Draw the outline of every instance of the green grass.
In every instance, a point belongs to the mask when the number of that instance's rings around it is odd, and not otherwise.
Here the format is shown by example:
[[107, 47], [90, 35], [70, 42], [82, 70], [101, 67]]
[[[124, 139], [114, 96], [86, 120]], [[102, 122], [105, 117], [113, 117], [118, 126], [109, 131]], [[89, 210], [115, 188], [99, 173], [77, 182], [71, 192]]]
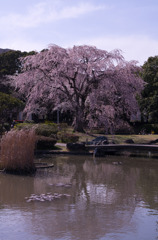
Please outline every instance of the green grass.
[[131, 139], [133, 140], [135, 144], [146, 144], [150, 142], [151, 141], [158, 139], [158, 135], [151, 134], [153, 135], [117, 135], [111, 136], [113, 135], [107, 135], [108, 139], [111, 140], [113, 139], [115, 142], [115, 143], [120, 144], [122, 144], [126, 141], [124, 140]]
[[[97, 137], [98, 136], [106, 136], [111, 144], [112, 140], [113, 141], [117, 144], [124, 144], [126, 139], [131, 139], [133, 140], [135, 144], [146, 144], [150, 142], [151, 141], [158, 139], [158, 134], [139, 135], [111, 135], [97, 134], [93, 134], [89, 131], [88, 131], [85, 133], [74, 132], [73, 129], [74, 128], [69, 127], [65, 127], [67, 128], [59, 129], [60, 132], [65, 133], [77, 135], [79, 138], [79, 142], [83, 142], [90, 141]], [[66, 144], [56, 144], [52, 149], [52, 150], [61, 151], [68, 151], [66, 147]]]
[[[96, 137], [99, 136], [105, 136], [109, 139], [109, 143], [110, 142], [114, 141], [117, 144], [123, 144], [127, 139], [131, 139], [135, 142], [133, 143], [139, 144], [143, 143], [144, 144], [156, 139], [158, 139], [158, 135], [157, 134], [139, 135], [108, 135], [93, 133], [88, 130], [86, 131], [88, 132], [84, 133], [74, 132], [72, 127], [71, 127], [66, 124], [60, 124], [58, 127], [58, 132], [57, 134], [59, 138], [58, 137], [58, 142], [62, 142], [62, 139], [60, 139], [60, 135], [75, 135], [79, 136], [79, 142], [83, 142], [90, 141]], [[47, 124], [46, 128], [53, 128], [50, 130], [55, 129], [57, 132], [57, 126], [52, 124], [52, 126], [48, 124]], [[20, 127], [27, 127], [28, 125], [23, 123], [18, 125], [20, 129]], [[39, 124], [39, 128], [40, 126], [43, 130], [46, 124]], [[28, 126], [31, 126], [31, 123], [30, 125]], [[61, 148], [63, 148], [62, 146]]]
[[106, 136], [110, 142], [114, 141], [117, 144], [123, 144], [127, 139], [131, 139], [137, 144], [144, 144], [150, 142], [150, 141], [158, 139], [158, 134], [154, 134], [140, 135], [110, 135], [98, 134], [94, 134], [89, 131], [85, 132], [87, 133], [73, 132], [73, 128], [69, 127], [68, 127], [64, 129], [61, 129], [61, 132], [72, 134], [79, 136], [79, 142], [83, 142], [90, 141], [96, 137], [99, 136]]
[[[154, 135], [155, 134], [151, 135], [105, 135], [108, 139], [110, 143], [111, 142], [113, 141], [117, 144], [124, 144], [126, 139], [133, 139], [134, 143], [137, 144], [146, 144], [153, 140], [154, 140], [158, 139], [158, 135]], [[96, 137], [99, 136], [103, 135], [104, 134], [96, 134], [92, 136], [92, 135], [84, 133], [77, 133], [76, 131], [75, 135], [76, 133], [79, 137], [79, 142], [83, 142], [90, 141]], [[66, 147], [66, 143], [65, 146], [58, 145], [58, 142], [56, 145], [57, 148], [53, 150], [65, 151], [69, 151], [68, 150]]]
[[77, 133], [75, 134], [79, 136], [79, 142], [83, 142], [90, 141], [96, 137], [99, 136], [106, 136], [108, 138], [109, 142], [115, 141], [114, 142], [117, 144], [123, 144], [127, 139], [131, 139], [135, 142], [133, 143], [140, 144], [145, 144], [151, 141], [158, 139], [158, 135], [157, 134], [141, 135], [108, 135], [100, 134], [96, 134], [92, 135], [94, 134], [84, 133]]
[[73, 134], [79, 136], [79, 142], [83, 142], [90, 141], [98, 136], [106, 136], [110, 142], [114, 141], [117, 144], [123, 144], [127, 139], [131, 139], [137, 144], [145, 144], [153, 140], [154, 140], [158, 139], [158, 134], [139, 135], [110, 135], [98, 134], [94, 134], [89, 131], [85, 132], [87, 133], [73, 132], [73, 128], [69, 127], [62, 130], [62, 131], [66, 133]]

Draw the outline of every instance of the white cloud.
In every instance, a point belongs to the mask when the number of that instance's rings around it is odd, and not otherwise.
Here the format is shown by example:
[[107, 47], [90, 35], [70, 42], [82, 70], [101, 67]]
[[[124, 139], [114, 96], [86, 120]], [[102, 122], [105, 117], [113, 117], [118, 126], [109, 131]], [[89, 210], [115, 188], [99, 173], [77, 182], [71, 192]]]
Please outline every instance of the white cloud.
[[[104, 49], [108, 51], [111, 51], [115, 49], [120, 49], [122, 52], [122, 54], [126, 60], [130, 61], [131, 60], [137, 60], [141, 66], [142, 65], [143, 65], [146, 60], [147, 62], [148, 57], [158, 55], [158, 40], [156, 40], [146, 36], [140, 36], [134, 35], [136, 36], [124, 36], [102, 37], [87, 39], [88, 38], [77, 40], [78, 41], [67, 39], [67, 41], [60, 42], [60, 44], [57, 42], [52, 42], [54, 43], [66, 48], [71, 47], [75, 45], [86, 45], [84, 44], [96, 46], [97, 48]], [[9, 38], [6, 40], [0, 40], [0, 47], [3, 48], [9, 48], [17, 50], [26, 51], [36, 50], [39, 51], [43, 49], [48, 47], [48, 46], [51, 42], [47, 42], [35, 39], [32, 39], [31, 36], [22, 36], [17, 35], [19, 36], [14, 36], [13, 38]]]
[[0, 17], [0, 26], [4, 25], [10, 28], [12, 27], [16, 28], [17, 27], [27, 28], [36, 27], [43, 23], [47, 23], [52, 22], [59, 20], [73, 18], [77, 18], [82, 15], [96, 11], [105, 9], [105, 6], [101, 5], [98, 4], [97, 6], [89, 3], [82, 3], [82, 2], [76, 5], [70, 6], [66, 6], [63, 4], [56, 4], [56, 1], [52, 2], [54, 3], [50, 2], [51, 3], [42, 2], [30, 7], [25, 14], [16, 13], [8, 14], [10, 15]]
[[149, 58], [147, 57], [158, 55], [158, 40], [156, 40], [147, 36], [143, 36], [134, 35], [130, 36], [119, 36], [101, 37], [89, 39], [81, 39], [74, 44], [79, 45], [86, 44], [95, 46], [101, 49], [106, 49], [104, 50], [110, 51], [116, 49], [120, 49], [122, 52], [122, 54], [126, 60], [130, 61], [131, 60], [138, 60], [141, 65]]

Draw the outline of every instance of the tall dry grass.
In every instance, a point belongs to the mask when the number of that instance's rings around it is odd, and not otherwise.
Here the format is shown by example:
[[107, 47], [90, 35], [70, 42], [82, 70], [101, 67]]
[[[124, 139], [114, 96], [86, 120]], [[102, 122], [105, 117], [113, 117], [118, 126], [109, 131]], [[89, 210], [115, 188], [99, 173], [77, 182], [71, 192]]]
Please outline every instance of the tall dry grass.
[[5, 134], [1, 139], [1, 150], [0, 157], [1, 163], [3, 167], [8, 172], [26, 173], [33, 172], [35, 169], [34, 160], [35, 138], [35, 132], [32, 128], [31, 130], [23, 130], [17, 131], [13, 130]]

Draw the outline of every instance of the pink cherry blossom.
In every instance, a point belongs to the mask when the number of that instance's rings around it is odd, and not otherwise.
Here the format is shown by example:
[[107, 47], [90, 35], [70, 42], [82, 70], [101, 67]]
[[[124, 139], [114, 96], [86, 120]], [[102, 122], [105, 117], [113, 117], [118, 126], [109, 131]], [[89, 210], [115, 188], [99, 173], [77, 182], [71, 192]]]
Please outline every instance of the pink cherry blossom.
[[129, 121], [132, 114], [137, 114], [139, 108], [136, 99], [137, 94], [140, 94], [144, 84], [138, 73], [139, 69], [135, 61], [126, 62], [118, 49], [111, 52], [98, 49], [92, 46], [75, 46], [69, 49], [65, 49], [55, 45], [51, 45], [49, 49], [44, 50], [39, 53], [21, 59], [22, 65], [22, 71], [18, 75], [14, 76], [14, 83], [18, 92], [23, 99], [26, 100], [26, 104], [24, 112], [28, 115], [31, 113], [40, 114], [46, 114], [51, 111], [58, 109], [62, 111], [71, 111], [74, 121], [74, 130], [83, 131], [84, 127], [88, 126], [90, 127], [97, 126], [114, 127], [117, 122], [118, 126], [122, 122]]

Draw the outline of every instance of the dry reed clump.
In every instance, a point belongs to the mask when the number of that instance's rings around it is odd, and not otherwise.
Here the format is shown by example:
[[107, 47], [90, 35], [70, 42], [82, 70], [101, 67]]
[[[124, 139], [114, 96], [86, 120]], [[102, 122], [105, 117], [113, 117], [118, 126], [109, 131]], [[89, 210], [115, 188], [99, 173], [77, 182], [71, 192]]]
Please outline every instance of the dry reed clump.
[[32, 128], [31, 130], [21, 130], [19, 131], [13, 130], [5, 134], [1, 139], [1, 149], [0, 158], [2, 165], [6, 172], [21, 173], [30, 173], [35, 171], [34, 158], [35, 140], [36, 140], [35, 136], [35, 132]]

